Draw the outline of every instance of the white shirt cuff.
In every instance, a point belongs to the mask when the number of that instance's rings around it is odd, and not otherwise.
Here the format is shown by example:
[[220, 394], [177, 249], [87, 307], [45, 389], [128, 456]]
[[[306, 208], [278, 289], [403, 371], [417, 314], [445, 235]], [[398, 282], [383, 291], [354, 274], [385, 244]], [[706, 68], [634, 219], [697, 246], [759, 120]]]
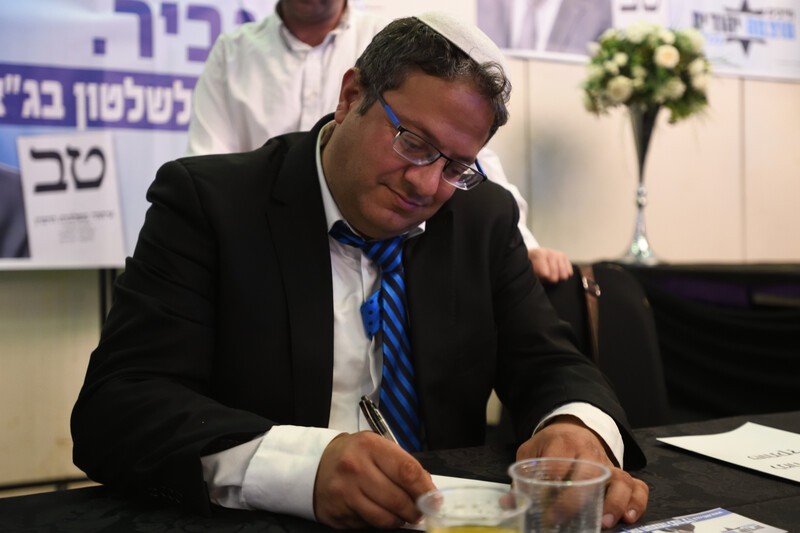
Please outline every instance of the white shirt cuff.
[[563, 405], [557, 408], [544, 417], [534, 430], [534, 434], [549, 420], [556, 416], [563, 415], [571, 415], [576, 417], [581, 420], [584, 424], [598, 434], [611, 451], [620, 468], [623, 468], [624, 446], [621, 434], [614, 420], [607, 414], [598, 408], [590, 404], [581, 402], [572, 402]]
[[313, 492], [319, 461], [324, 450], [331, 440], [343, 432], [330, 429], [282, 425], [273, 427], [264, 437], [248, 465], [244, 477], [242, 488], [242, 500], [247, 507], [298, 516], [315, 521], [313, 506]]
[[265, 435], [235, 447], [200, 458], [211, 502], [224, 507], [250, 510], [257, 509], [295, 515], [315, 521], [313, 506], [313, 492], [316, 474], [322, 453], [333, 438], [342, 433], [338, 430], [283, 425], [273, 427]]

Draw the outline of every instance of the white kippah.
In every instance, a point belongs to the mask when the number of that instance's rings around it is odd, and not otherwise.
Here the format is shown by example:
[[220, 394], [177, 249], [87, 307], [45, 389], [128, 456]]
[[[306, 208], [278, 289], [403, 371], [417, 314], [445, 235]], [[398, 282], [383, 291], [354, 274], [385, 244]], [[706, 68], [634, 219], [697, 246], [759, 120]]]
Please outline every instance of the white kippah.
[[464, 22], [458, 18], [450, 14], [442, 12], [428, 12], [415, 17], [449, 40], [479, 64], [490, 62], [497, 63], [502, 69], [504, 74], [508, 77], [508, 70], [506, 66], [504, 56], [498, 47], [488, 36], [475, 26]]

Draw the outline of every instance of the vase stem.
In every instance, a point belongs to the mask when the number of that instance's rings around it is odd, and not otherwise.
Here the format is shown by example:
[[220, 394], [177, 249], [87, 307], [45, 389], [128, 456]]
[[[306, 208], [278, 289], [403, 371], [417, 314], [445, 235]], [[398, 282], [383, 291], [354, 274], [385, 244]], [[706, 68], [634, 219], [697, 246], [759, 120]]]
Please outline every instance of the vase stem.
[[643, 110], [633, 108], [629, 109], [637, 154], [638, 172], [638, 184], [636, 198], [637, 209], [634, 233], [631, 242], [621, 260], [623, 262], [649, 265], [656, 264], [658, 260], [648, 241], [644, 219], [644, 208], [647, 203], [647, 190], [644, 184], [644, 175], [646, 156], [660, 106]]

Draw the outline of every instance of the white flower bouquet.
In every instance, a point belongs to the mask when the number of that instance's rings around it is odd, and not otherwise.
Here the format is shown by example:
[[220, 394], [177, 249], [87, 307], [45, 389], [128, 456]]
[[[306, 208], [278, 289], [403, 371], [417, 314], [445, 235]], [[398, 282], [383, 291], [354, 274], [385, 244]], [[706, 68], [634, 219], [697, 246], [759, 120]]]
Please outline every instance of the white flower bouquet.
[[674, 123], [704, 109], [708, 102], [706, 92], [711, 76], [710, 65], [703, 51], [703, 37], [697, 30], [691, 29], [672, 31], [650, 23], [640, 22], [623, 29], [609, 29], [595, 42], [589, 44], [590, 61], [587, 67], [587, 78], [582, 86], [584, 90], [584, 104], [587, 110], [598, 115], [615, 106], [624, 105], [639, 113], [658, 109], [662, 106], [670, 110], [670, 122]]

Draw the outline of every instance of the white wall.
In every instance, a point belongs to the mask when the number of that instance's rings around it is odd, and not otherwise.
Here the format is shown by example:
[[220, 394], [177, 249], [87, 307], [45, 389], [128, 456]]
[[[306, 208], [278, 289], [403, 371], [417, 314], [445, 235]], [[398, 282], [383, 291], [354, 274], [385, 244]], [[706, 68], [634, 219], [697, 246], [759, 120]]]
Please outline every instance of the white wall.
[[99, 299], [99, 274], [94, 271], [0, 271], [0, 485], [83, 475], [71, 462], [72, 443], [69, 431], [69, 416], [82, 382], [90, 352], [97, 343], [100, 322]]
[[[800, 261], [800, 122], [800, 84], [716, 78], [710, 88], [710, 108], [707, 116], [670, 126], [662, 115], [651, 144], [646, 181], [651, 195], [646, 217], [651, 242], [657, 254], [670, 262], [713, 262]], [[623, 111], [599, 119], [583, 110], [578, 86], [585, 72], [581, 65], [515, 59], [510, 61], [514, 84], [511, 121], [490, 143], [501, 156], [508, 175], [530, 199], [530, 225], [542, 245], [564, 250], [575, 261], [615, 258], [623, 252], [633, 231], [636, 178], [635, 155], [629, 125]], [[72, 464], [68, 417], [99, 334], [98, 273], [93, 271], [60, 272], [0, 272], [0, 484], [77, 474]], [[361, 0], [389, 16], [418, 13], [435, 7], [470, 17], [474, 12], [475, 0], [408, 0], [400, 2]]]

